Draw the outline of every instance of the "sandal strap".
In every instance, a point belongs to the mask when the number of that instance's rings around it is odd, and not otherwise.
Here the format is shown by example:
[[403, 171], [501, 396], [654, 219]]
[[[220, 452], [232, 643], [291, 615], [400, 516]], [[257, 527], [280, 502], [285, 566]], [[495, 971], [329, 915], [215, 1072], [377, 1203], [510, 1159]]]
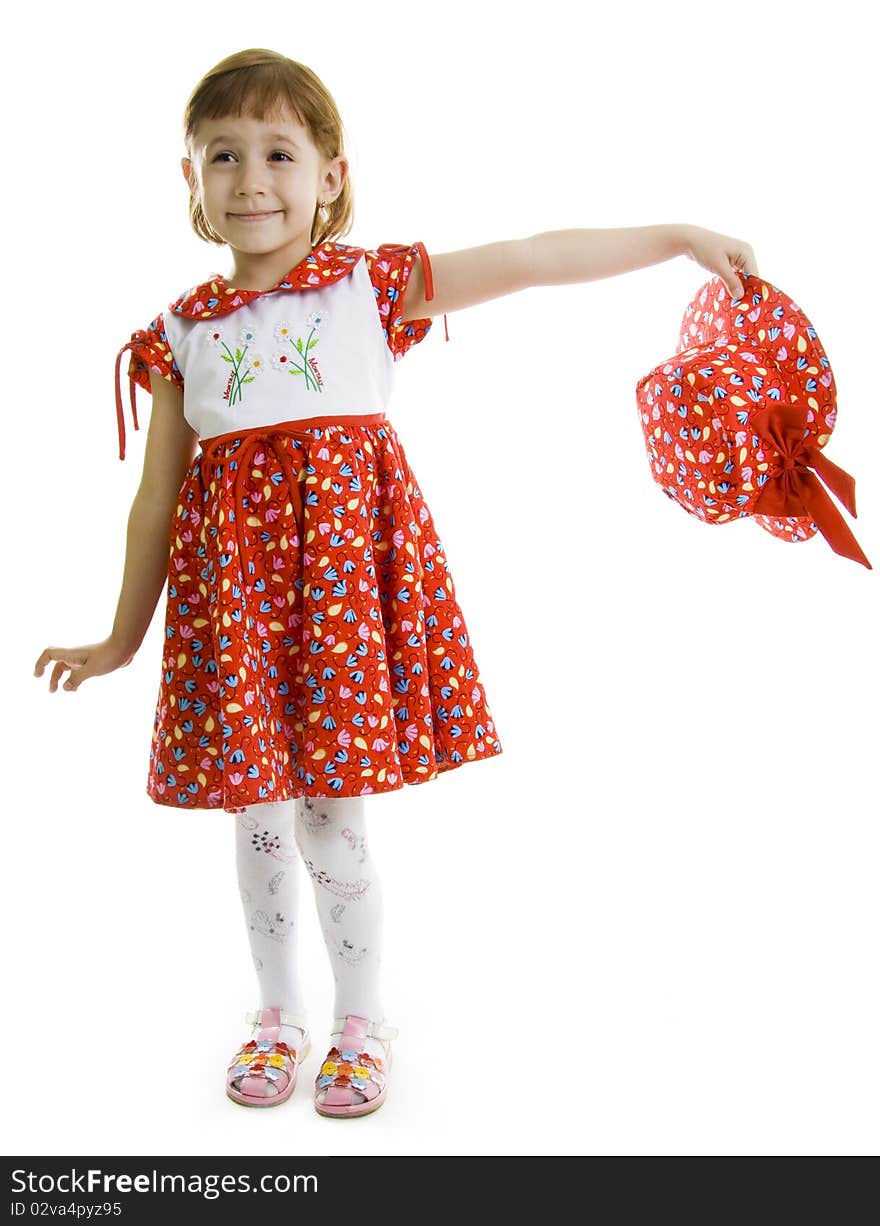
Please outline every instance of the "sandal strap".
[[240, 1082], [238, 1088], [240, 1092], [256, 1096], [254, 1087], [260, 1083], [271, 1082], [276, 1086], [277, 1093], [282, 1093], [288, 1086], [292, 1078], [288, 1068], [274, 1069], [270, 1072], [262, 1068], [255, 1069], [248, 1067], [244, 1069], [233, 1065], [227, 1075], [227, 1084], [235, 1085], [236, 1080]]
[[[280, 1024], [296, 1027], [304, 1031], [308, 1030], [307, 1019], [301, 1015], [282, 1010], [280, 1013]], [[262, 1025], [262, 1014], [263, 1010], [256, 1010], [245, 1015], [246, 1023], [250, 1025]]]
[[[398, 1037], [398, 1029], [392, 1025], [384, 1023], [369, 1022], [364, 1037], [372, 1037], [381, 1040], [392, 1040]], [[346, 1018], [334, 1018], [331, 1034], [341, 1034], [345, 1032]]]

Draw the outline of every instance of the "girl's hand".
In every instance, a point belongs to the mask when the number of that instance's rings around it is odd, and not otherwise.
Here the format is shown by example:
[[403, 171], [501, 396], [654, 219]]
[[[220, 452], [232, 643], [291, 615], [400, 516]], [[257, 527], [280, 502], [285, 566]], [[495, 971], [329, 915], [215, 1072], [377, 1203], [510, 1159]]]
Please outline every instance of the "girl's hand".
[[75, 691], [83, 681], [93, 676], [106, 674], [129, 664], [135, 653], [123, 651], [111, 637], [98, 643], [71, 648], [47, 647], [37, 660], [34, 671], [35, 676], [42, 676], [46, 664], [52, 660], [57, 661], [52, 670], [49, 688], [50, 692], [56, 692], [61, 674], [66, 669], [70, 669], [70, 675], [64, 684], [63, 689]]
[[688, 245], [685, 255], [709, 271], [720, 276], [725, 283], [733, 299], [740, 298], [744, 291], [742, 283], [737, 274], [743, 271], [751, 275], [760, 276], [752, 247], [744, 241], [695, 226], [688, 226], [686, 230]]

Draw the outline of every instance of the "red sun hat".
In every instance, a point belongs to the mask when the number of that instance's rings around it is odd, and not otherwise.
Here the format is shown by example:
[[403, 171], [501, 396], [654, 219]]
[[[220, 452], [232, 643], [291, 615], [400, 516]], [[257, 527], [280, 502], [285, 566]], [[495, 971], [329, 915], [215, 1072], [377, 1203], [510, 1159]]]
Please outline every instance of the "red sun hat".
[[805, 540], [820, 532], [836, 553], [873, 568], [825, 488], [829, 488], [855, 518], [855, 480], [823, 455], [836, 420], [836, 388], [830, 364], [813, 326], [799, 306], [780, 289], [756, 275], [742, 272], [743, 296], [733, 301], [722, 278], [714, 277], [695, 294], [683, 316], [676, 354], [641, 378], [635, 392], [652, 475], [665, 494], [704, 522], [718, 524], [749, 516], [778, 539], [794, 542]]

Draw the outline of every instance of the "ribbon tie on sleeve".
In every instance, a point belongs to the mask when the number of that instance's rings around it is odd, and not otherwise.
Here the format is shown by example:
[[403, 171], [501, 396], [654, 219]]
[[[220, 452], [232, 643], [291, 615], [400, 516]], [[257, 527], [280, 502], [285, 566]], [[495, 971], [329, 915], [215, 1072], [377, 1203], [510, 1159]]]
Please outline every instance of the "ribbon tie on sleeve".
[[[143, 332], [134, 334], [132, 340], [124, 344], [117, 355], [115, 373], [115, 392], [119, 445], [119, 460], [125, 460], [125, 428], [122, 397], [120, 385], [121, 365], [122, 356], [128, 350], [140, 349], [142, 357], [145, 344], [146, 334]], [[135, 384], [133, 379], [130, 383], [130, 403], [134, 429], [139, 430], [135, 397]]]
[[773, 516], [811, 517], [832, 549], [838, 554], [873, 569], [850, 529], [818, 478], [831, 490], [852, 516], [856, 518], [854, 477], [826, 458], [811, 436], [803, 437], [803, 409], [792, 404], [762, 410], [751, 417], [749, 425], [782, 456], [782, 469], [766, 483], [754, 506], [755, 513]]
[[[423, 268], [424, 286], [424, 295], [426, 303], [434, 298], [432, 271], [430, 260], [427, 251], [423, 242], [418, 241], [413, 244], [418, 250]], [[445, 339], [449, 342], [448, 326], [445, 313], [444, 318]]]

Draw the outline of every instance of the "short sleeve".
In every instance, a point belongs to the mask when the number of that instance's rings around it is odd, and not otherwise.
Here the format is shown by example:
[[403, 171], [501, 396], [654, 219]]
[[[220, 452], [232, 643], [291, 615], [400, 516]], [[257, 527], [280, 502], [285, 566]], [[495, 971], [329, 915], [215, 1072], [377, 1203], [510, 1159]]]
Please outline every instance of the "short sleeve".
[[400, 360], [410, 347], [424, 339], [432, 325], [432, 317], [403, 321], [405, 294], [414, 261], [419, 256], [422, 261], [427, 300], [433, 296], [430, 263], [423, 243], [415, 243], [410, 245], [384, 244], [375, 249], [365, 251], [366, 265], [375, 294], [381, 324], [387, 339], [387, 343], [395, 361]]
[[128, 374], [130, 390], [130, 402], [134, 429], [139, 429], [136, 410], [135, 391], [136, 384], [151, 393], [150, 371], [154, 371], [182, 390], [184, 386], [183, 376], [175, 360], [166, 334], [163, 315], [159, 314], [146, 329], [140, 329], [132, 333], [130, 341], [123, 345], [117, 356], [115, 385], [120, 454], [120, 460], [125, 458], [125, 434], [120, 377], [121, 363], [124, 352], [130, 351]]

